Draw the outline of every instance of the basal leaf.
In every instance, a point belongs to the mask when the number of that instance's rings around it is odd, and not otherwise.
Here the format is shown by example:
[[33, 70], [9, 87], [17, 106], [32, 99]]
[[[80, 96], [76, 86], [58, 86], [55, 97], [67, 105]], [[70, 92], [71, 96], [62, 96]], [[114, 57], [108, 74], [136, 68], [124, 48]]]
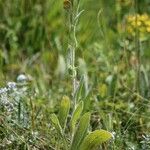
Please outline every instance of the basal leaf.
[[85, 113], [81, 118], [75, 133], [73, 139], [71, 146], [71, 150], [78, 150], [79, 147], [81, 143], [85, 136], [86, 136], [90, 121], [90, 113]]
[[74, 133], [75, 127], [76, 124], [80, 117], [83, 110], [83, 104], [84, 104], [82, 100], [77, 106], [77, 107], [73, 113], [70, 123], [72, 133]]
[[81, 145], [79, 149], [80, 150], [90, 150], [94, 149], [104, 142], [108, 141], [112, 136], [113, 135], [109, 132], [105, 130], [96, 130], [90, 133], [90, 134], [86, 136]]
[[66, 125], [67, 119], [68, 114], [70, 109], [70, 99], [66, 96], [64, 96], [61, 102], [60, 107], [58, 118], [60, 122], [61, 127], [64, 129]]
[[61, 126], [57, 116], [54, 114], [53, 113], [50, 117], [50, 119], [51, 121], [58, 133], [59, 134], [60, 134], [62, 138], [63, 136], [62, 127]]

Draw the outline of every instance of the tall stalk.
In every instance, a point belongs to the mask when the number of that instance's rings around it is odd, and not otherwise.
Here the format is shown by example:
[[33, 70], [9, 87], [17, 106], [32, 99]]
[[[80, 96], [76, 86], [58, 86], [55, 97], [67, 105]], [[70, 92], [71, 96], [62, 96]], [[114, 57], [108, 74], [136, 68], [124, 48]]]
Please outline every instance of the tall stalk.
[[76, 37], [76, 27], [78, 22], [78, 18], [80, 15], [82, 11], [80, 13], [79, 10], [79, 4], [80, 0], [64, 0], [64, 9], [66, 9], [69, 23], [68, 24], [68, 29], [69, 33], [68, 38], [68, 50], [70, 51], [68, 51], [70, 59], [69, 68], [69, 69], [71, 73], [70, 73], [72, 80], [72, 96], [74, 104], [75, 107], [76, 105], [75, 95], [77, 87], [76, 86], [76, 75], [77, 73], [75, 63], [75, 55], [77, 54], [75, 54], [78, 44]]

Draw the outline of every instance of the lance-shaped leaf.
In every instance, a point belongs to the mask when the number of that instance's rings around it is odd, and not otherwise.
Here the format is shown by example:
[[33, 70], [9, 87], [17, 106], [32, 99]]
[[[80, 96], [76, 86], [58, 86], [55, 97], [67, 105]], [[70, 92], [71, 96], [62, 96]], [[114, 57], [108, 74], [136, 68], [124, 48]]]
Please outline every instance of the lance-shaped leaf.
[[85, 94], [83, 94], [84, 90], [83, 92], [84, 88], [84, 77], [82, 76], [79, 83], [77, 90], [76, 88], [75, 97], [75, 99], [77, 102], [83, 97], [81, 96]]
[[107, 140], [111, 139], [112, 135], [111, 133], [105, 130], [96, 130], [90, 133], [90, 134], [86, 136], [81, 145], [79, 149], [80, 150], [92, 150], [99, 146], [100, 145], [104, 142], [109, 141]]
[[70, 99], [66, 96], [64, 96], [61, 102], [60, 107], [58, 118], [60, 122], [61, 127], [64, 129], [66, 125], [67, 119], [68, 113], [69, 115], [70, 105]]
[[63, 137], [62, 127], [61, 126], [57, 116], [54, 114], [53, 113], [50, 117], [50, 119], [56, 130], [57, 130], [58, 134], [60, 134], [61, 137]]
[[85, 113], [81, 118], [75, 133], [73, 139], [71, 146], [71, 150], [78, 150], [80, 145], [82, 142], [82, 141], [84, 138], [86, 136], [90, 121], [90, 113]]
[[83, 110], [83, 103], [84, 105], [83, 101], [80, 101], [80, 102], [77, 106], [74, 112], [73, 113], [70, 123], [70, 125], [72, 133], [74, 133], [75, 127], [76, 124], [80, 117]]

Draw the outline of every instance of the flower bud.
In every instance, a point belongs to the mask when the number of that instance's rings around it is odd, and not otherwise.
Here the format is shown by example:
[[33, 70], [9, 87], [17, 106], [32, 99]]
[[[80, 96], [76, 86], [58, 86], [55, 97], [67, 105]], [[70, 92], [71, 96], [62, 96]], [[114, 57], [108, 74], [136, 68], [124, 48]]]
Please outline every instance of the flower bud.
[[63, 4], [63, 8], [67, 10], [69, 10], [71, 7], [71, 1], [69, 0], [64, 0]]

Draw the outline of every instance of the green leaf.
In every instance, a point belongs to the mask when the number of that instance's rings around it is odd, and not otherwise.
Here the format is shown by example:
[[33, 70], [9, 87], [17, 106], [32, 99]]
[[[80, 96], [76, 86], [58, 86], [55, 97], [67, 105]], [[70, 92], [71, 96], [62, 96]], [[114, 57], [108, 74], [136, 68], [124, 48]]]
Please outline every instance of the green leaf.
[[64, 96], [61, 102], [60, 107], [58, 118], [60, 122], [61, 127], [64, 129], [66, 125], [67, 119], [68, 113], [69, 115], [70, 105], [70, 101], [69, 97], [65, 96]]
[[90, 121], [90, 113], [85, 113], [81, 118], [79, 124], [77, 128], [74, 136], [73, 139], [71, 146], [71, 150], [78, 150], [79, 147], [82, 142], [82, 141], [84, 138], [86, 136]]
[[99, 90], [101, 98], [102, 97], [103, 98], [107, 96], [107, 89], [108, 91], [107, 86], [106, 84], [100, 84]]
[[84, 104], [82, 100], [77, 106], [74, 112], [73, 113], [70, 123], [72, 133], [74, 133], [75, 127], [76, 124], [80, 117], [83, 110], [83, 106]]
[[112, 136], [113, 135], [109, 132], [104, 130], [96, 130], [90, 133], [90, 134], [86, 136], [81, 145], [79, 149], [80, 150], [90, 150], [94, 149], [104, 142], [108, 141]]
[[114, 75], [110, 75], [111, 79], [112, 78], [109, 84], [108, 92], [110, 96], [114, 96], [115, 92], [116, 92], [117, 84], [118, 77], [115, 73]]
[[83, 90], [84, 86], [84, 77], [82, 76], [80, 80], [79, 85], [75, 93], [75, 100], [78, 102], [82, 97], [84, 90], [83, 92], [84, 88]]
[[62, 127], [61, 126], [57, 116], [54, 114], [53, 113], [50, 117], [50, 119], [56, 130], [57, 130], [58, 134], [60, 134], [61, 137], [63, 137]]

